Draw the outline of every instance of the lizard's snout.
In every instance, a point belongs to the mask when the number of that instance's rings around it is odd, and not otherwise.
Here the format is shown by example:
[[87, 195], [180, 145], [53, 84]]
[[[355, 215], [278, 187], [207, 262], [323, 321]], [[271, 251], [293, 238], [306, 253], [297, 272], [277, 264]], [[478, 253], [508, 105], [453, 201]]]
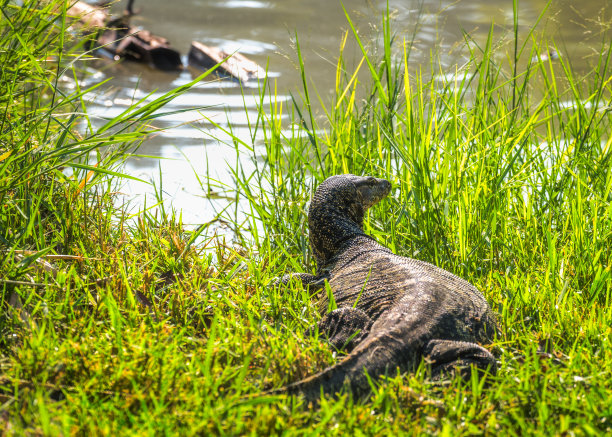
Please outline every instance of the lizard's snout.
[[367, 182], [358, 187], [358, 190], [362, 196], [363, 207], [367, 209], [378, 203], [390, 193], [392, 186], [389, 180], [370, 177]]
[[384, 179], [377, 179], [378, 185], [377, 183], [377, 188], [378, 194], [380, 198], [381, 199], [385, 197], [390, 193], [392, 186], [390, 182], [388, 180]]
[[384, 193], [383, 197], [387, 196], [390, 192], [392, 187], [391, 183], [387, 180], [385, 179], [381, 179], [382, 187], [382, 189]]

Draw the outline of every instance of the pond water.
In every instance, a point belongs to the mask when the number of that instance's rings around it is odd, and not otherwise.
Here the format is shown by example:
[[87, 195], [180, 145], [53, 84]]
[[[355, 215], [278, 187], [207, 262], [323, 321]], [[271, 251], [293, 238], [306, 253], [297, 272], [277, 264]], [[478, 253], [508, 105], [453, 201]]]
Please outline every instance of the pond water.
[[[240, 52], [268, 69], [270, 78], [276, 82], [278, 98], [286, 99], [301, 92], [301, 81], [295, 51], [295, 37], [297, 33], [305, 61], [308, 80], [324, 100], [331, 99], [341, 38], [348, 25], [341, 3], [336, 0], [173, 0], [135, 1], [136, 16], [132, 22], [170, 40], [173, 47], [186, 55], [192, 40]], [[231, 198], [232, 179], [230, 170], [237, 160], [234, 148], [223, 142], [229, 140], [222, 130], [231, 123], [234, 134], [252, 144], [247, 117], [256, 115], [255, 97], [258, 92], [257, 83], [244, 83], [244, 100], [239, 82], [228, 80], [202, 82], [165, 108], [169, 111], [195, 107], [206, 107], [200, 111], [164, 117], [155, 121], [155, 125], [167, 129], [143, 144], [138, 153], [165, 158], [133, 158], [127, 163], [126, 172], [144, 180], [162, 181], [164, 197], [183, 214], [184, 223], [198, 224], [210, 220], [229, 203], [227, 199], [206, 196], [208, 188], [200, 185], [209, 177], [225, 185]], [[416, 41], [411, 55], [412, 65], [424, 64], [427, 71], [432, 51], [438, 52], [442, 62], [451, 71], [459, 56], [453, 49], [463, 40], [463, 31], [482, 41], [493, 23], [503, 29], [511, 29], [513, 20], [512, 0], [389, 0], [396, 36]], [[115, 65], [108, 61], [88, 82], [113, 78], [91, 102], [90, 113], [103, 117], [120, 113], [133, 100], [152, 92], [160, 94], [190, 81], [200, 73], [196, 70], [187, 69], [179, 73], [158, 72], [146, 66], [127, 62]], [[553, 1], [540, 26], [563, 47], [576, 65], [587, 64], [583, 61], [601, 44], [601, 35], [593, 30], [610, 0]], [[387, 5], [385, 0], [345, 0], [344, 5], [365, 41], [373, 39]], [[548, 2], [544, 0], [519, 0], [519, 15], [521, 28], [525, 33], [536, 21]], [[121, 190], [138, 208], [148, 195], [147, 204], [154, 204], [153, 187], [129, 181]], [[113, 7], [113, 11], [120, 12], [127, 0], [123, 0]], [[357, 58], [355, 47], [347, 53]], [[213, 191], [224, 191], [223, 187], [213, 187]]]

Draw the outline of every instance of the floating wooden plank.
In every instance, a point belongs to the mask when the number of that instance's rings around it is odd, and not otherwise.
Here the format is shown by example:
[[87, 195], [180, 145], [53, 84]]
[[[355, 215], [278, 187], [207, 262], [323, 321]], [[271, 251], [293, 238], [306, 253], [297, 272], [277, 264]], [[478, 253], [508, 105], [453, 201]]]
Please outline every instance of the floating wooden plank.
[[188, 57], [190, 65], [194, 65], [205, 69], [209, 69], [220, 63], [226, 58], [228, 58], [224, 63], [219, 66], [218, 71], [244, 82], [253, 79], [265, 78], [265, 71], [257, 64], [239, 53], [228, 53], [217, 47], [211, 47], [196, 41], [192, 41]]

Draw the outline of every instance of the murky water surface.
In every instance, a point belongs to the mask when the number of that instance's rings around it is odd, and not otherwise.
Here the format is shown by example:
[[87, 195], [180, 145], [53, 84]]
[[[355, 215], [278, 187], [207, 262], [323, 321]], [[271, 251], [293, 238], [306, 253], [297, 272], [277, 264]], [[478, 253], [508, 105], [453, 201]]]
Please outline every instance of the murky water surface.
[[[185, 56], [192, 40], [240, 52], [268, 69], [270, 77], [277, 82], [278, 99], [287, 99], [290, 93], [298, 95], [302, 89], [295, 51], [295, 36], [298, 35], [310, 82], [325, 100], [334, 88], [335, 66], [342, 35], [348, 26], [341, 3], [335, 0], [172, 0], [137, 0], [134, 7], [141, 12], [132, 22], [164, 37]], [[248, 128], [248, 118], [254, 119], [256, 112], [257, 83], [245, 83], [244, 98], [239, 84], [231, 79], [202, 82], [166, 107], [167, 111], [196, 107], [205, 109], [163, 117], [155, 121], [155, 126], [167, 128], [164, 132], [146, 141], [138, 153], [165, 158], [134, 158], [128, 162], [126, 172], [145, 180], [161, 180], [165, 197], [178, 209], [182, 210], [184, 222], [196, 224], [210, 220], [227, 205], [227, 199], [207, 197], [208, 187], [199, 185], [209, 176], [233, 189], [230, 169], [236, 164], [236, 153], [224, 131], [231, 123], [233, 132], [249, 144], [254, 142]], [[427, 72], [431, 54], [435, 50], [450, 73], [460, 58], [457, 48], [465, 32], [483, 41], [492, 23], [501, 30], [513, 27], [512, 0], [389, 0], [395, 31], [398, 37], [416, 41], [411, 55], [412, 65], [424, 64]], [[158, 72], [142, 65], [130, 63], [115, 65], [108, 62], [89, 82], [112, 78], [91, 104], [91, 113], [101, 117], [116, 115], [133, 101], [151, 92], [157, 95], [190, 81], [200, 73], [189, 68], [179, 73]], [[576, 68], [586, 64], [583, 60], [601, 45], [600, 36], [593, 30], [609, 0], [553, 1], [540, 26], [568, 52]], [[379, 0], [345, 0], [344, 5], [366, 42], [375, 35], [388, 2]], [[546, 7], [547, 0], [519, 0], [520, 29], [526, 33]], [[143, 184], [129, 182], [122, 190], [137, 205], [154, 203], [153, 189]], [[112, 9], [118, 13], [125, 4], [123, 0]], [[353, 48], [347, 52], [357, 58], [357, 51]]]

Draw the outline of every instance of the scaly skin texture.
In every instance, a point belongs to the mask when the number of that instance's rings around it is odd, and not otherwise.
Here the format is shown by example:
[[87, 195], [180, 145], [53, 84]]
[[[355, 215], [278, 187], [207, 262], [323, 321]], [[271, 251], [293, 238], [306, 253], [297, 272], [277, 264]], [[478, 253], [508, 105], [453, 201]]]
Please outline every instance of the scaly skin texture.
[[[308, 400], [316, 401], [322, 392], [332, 394], [345, 387], [358, 396], [371, 392], [368, 377], [375, 379], [385, 374], [395, 375], [398, 368], [402, 372], [414, 370], [423, 358], [431, 365], [432, 376], [436, 378], [458, 369], [466, 377], [473, 368], [495, 372], [496, 359], [485, 349], [477, 344], [489, 342], [497, 329], [494, 315], [482, 294], [468, 282], [432, 264], [396, 255], [363, 232], [363, 220], [366, 210], [388, 195], [392, 186], [387, 180], [351, 175], [339, 175], [328, 178], [320, 185], [314, 194], [309, 211], [310, 244], [317, 263], [317, 275], [298, 273], [283, 276], [281, 283], [296, 279], [311, 289], [321, 289], [328, 280], [338, 308], [324, 316], [318, 324], [319, 335], [327, 338], [334, 347], [350, 353], [339, 362], [315, 375], [282, 388], [275, 393], [301, 393]], [[319, 304], [322, 311], [328, 308], [327, 294], [323, 293]]]

